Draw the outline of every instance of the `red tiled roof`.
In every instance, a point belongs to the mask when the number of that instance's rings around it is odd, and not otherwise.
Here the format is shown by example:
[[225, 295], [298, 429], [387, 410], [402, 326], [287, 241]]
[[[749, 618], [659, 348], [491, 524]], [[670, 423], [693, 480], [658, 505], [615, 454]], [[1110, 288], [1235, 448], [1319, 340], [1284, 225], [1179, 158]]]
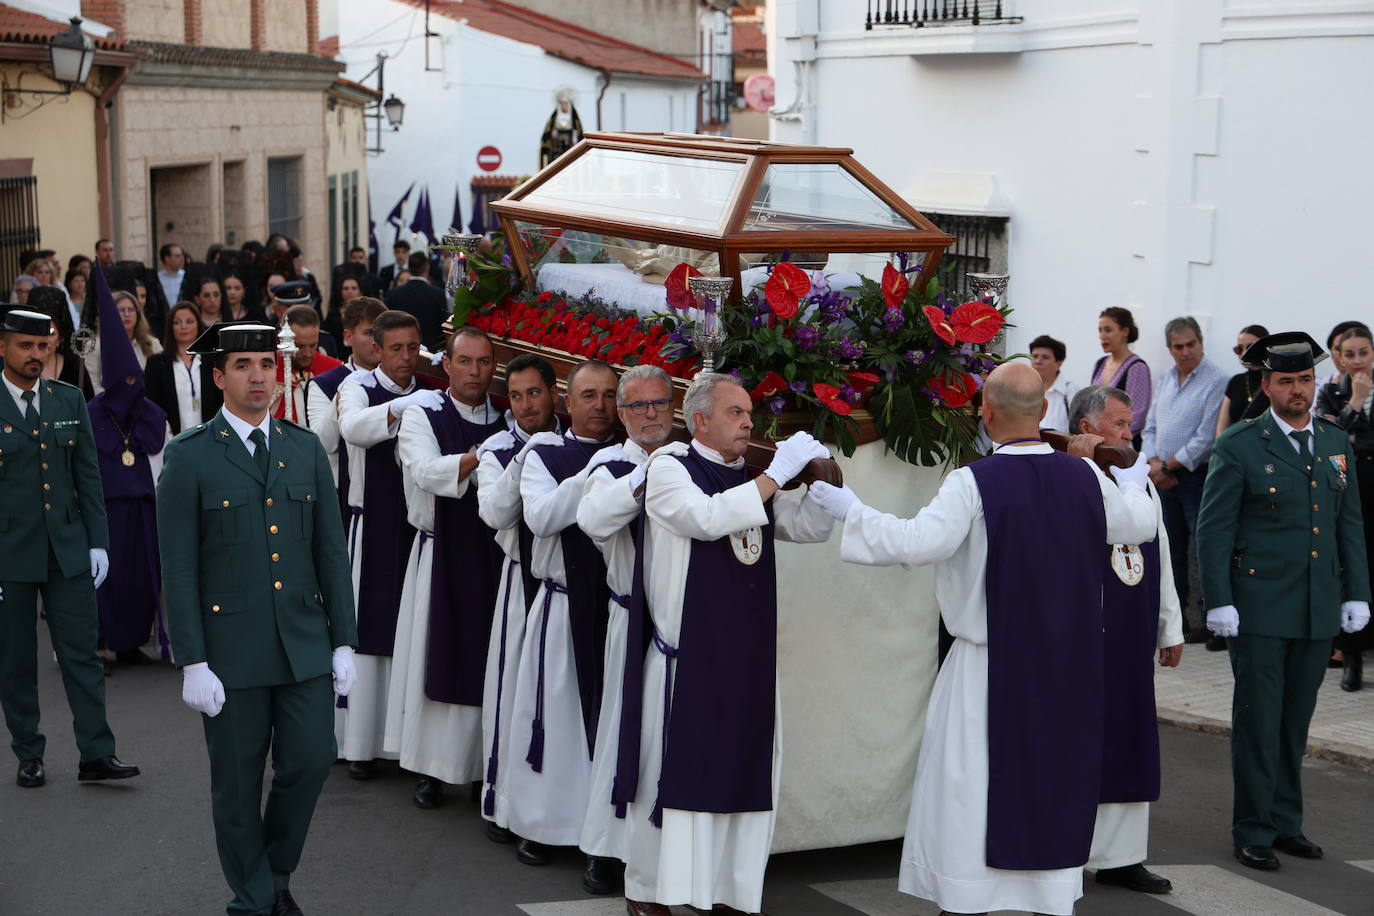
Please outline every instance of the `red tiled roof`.
[[735, 55], [753, 53], [762, 54], [766, 52], [766, 40], [760, 22], [737, 19], [732, 22], [732, 50]]
[[[15, 8], [4, 4], [0, 4], [0, 42], [12, 42], [45, 44], [68, 27], [69, 23], [50, 19], [40, 15]], [[116, 38], [106, 38], [90, 35], [96, 48], [110, 50], [121, 49], [125, 42]]]
[[365, 94], [377, 100], [382, 99], [382, 93], [375, 89], [364, 85], [355, 81], [340, 77], [335, 80], [335, 85]]
[[318, 45], [318, 51], [323, 56], [332, 58], [338, 56], [340, 52], [340, 40], [338, 34], [329, 36], [320, 39]]
[[[596, 69], [604, 68], [619, 73], [702, 81], [707, 77], [693, 64], [556, 19], [498, 0], [430, 0], [430, 12], [454, 20], [466, 20], [473, 28], [543, 48], [549, 54]], [[397, 0], [411, 6], [423, 8], [426, 0]]]

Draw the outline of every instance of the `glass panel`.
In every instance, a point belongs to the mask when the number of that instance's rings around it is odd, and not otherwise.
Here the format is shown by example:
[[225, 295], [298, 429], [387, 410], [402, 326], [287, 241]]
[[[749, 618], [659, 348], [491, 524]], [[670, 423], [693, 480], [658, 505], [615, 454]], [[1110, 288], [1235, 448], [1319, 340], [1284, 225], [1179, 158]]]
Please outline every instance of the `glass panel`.
[[895, 229], [908, 231], [916, 227], [837, 163], [817, 164], [777, 163], [769, 166], [758, 194], [745, 220], [743, 230]]
[[690, 263], [706, 275], [719, 276], [717, 253], [633, 239], [517, 221], [517, 233], [531, 264], [537, 290], [551, 290], [571, 298], [591, 296], [623, 309], [648, 314], [666, 311], [665, 282], [667, 274], [680, 263]]
[[595, 149], [588, 151], [523, 198], [523, 203], [591, 216], [697, 230], [722, 231], [736, 185], [744, 169], [745, 162], [688, 158], [614, 149]]

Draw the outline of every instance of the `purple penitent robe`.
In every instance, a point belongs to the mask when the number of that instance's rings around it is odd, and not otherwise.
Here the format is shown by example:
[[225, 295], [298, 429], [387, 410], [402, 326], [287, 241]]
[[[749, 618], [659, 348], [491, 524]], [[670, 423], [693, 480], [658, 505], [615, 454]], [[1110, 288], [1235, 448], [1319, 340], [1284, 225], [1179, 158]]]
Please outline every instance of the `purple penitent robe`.
[[[496, 543], [494, 532], [484, 524], [478, 514], [476, 487], [471, 484], [461, 498], [436, 497], [425, 683], [426, 697], [436, 702], [474, 706], [482, 706], [486, 656], [504, 552]], [[481, 425], [469, 422], [458, 413], [450, 397], [445, 397], [440, 411], [424, 411], [443, 455], [463, 455], [494, 433], [507, 429], [503, 418], [498, 412], [496, 421]]]
[[[358, 653], [389, 657], [393, 652], [400, 597], [409, 553], [416, 531], [407, 521], [402, 476], [396, 461], [396, 439], [392, 437], [367, 449], [364, 457], [365, 487], [361, 513], [363, 520], [361, 543], [349, 544], [361, 566], [357, 599]], [[400, 396], [380, 386], [365, 387], [370, 407], [385, 404]]]
[[[1103, 734], [1103, 546], [1106, 540], [1105, 511], [1096, 474], [1082, 459], [1057, 452], [1033, 455], [995, 454], [969, 465], [982, 499], [988, 542], [986, 593], [988, 625], [988, 709], [989, 787], [985, 858], [989, 867], [1016, 870], [1047, 870], [1082, 866], [1088, 859], [1101, 786]], [[1053, 545], [1053, 550], [1027, 550], [1024, 545]]]
[[[337, 451], [338, 483], [338, 499], [345, 531], [349, 526], [350, 512], [348, 503], [349, 481], [347, 459], [347, 446], [341, 442]], [[312, 378], [311, 383], [317, 386], [329, 400], [333, 401], [342, 382], [355, 370], [347, 362]]]
[[1160, 791], [1159, 743], [1154, 690], [1154, 664], [1160, 606], [1160, 555], [1158, 539], [1139, 545], [1143, 561], [1143, 578], [1137, 585], [1127, 585], [1111, 569], [1111, 553], [1124, 550], [1120, 545], [1109, 548], [1107, 572], [1104, 577], [1104, 682], [1105, 730], [1100, 803], [1123, 803], [1157, 801]]

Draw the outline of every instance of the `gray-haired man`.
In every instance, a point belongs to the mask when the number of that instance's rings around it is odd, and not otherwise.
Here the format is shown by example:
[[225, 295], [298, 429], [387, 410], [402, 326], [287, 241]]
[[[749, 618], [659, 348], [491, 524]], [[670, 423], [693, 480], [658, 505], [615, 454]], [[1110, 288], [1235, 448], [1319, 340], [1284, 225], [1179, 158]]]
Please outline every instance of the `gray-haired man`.
[[[1168, 893], [1170, 881], [1146, 869], [1149, 804], [1160, 796], [1159, 752], [1152, 666], [1157, 651], [1160, 666], [1175, 667], [1181, 658], [1183, 638], [1181, 609], [1171, 576], [1162, 575], [1170, 565], [1169, 540], [1165, 532], [1160, 496], [1153, 485], [1147, 484], [1159, 520], [1157, 537], [1138, 545], [1112, 545], [1106, 557], [1110, 573], [1103, 578], [1105, 708], [1102, 786], [1088, 868], [1097, 868], [1096, 882], [1151, 893]], [[1077, 392], [1069, 406], [1070, 431], [1085, 440], [1085, 445], [1131, 445], [1131, 399], [1121, 389], [1094, 385]]]
[[[1142, 453], [1150, 462], [1150, 478], [1161, 498], [1165, 528], [1175, 551], [1172, 558], [1173, 579], [1182, 607], [1189, 605], [1189, 557], [1197, 555], [1194, 540], [1200, 504], [1218, 418], [1228, 378], [1222, 370], [1204, 358], [1202, 331], [1194, 318], [1186, 316], [1168, 321], [1164, 331], [1174, 366], [1156, 376], [1149, 412], [1142, 436]], [[1198, 626], [1189, 636], [1189, 641], [1204, 642], [1209, 637], [1202, 622], [1202, 596], [1198, 596]], [[1224, 649], [1224, 640], [1209, 642], [1208, 649]]]

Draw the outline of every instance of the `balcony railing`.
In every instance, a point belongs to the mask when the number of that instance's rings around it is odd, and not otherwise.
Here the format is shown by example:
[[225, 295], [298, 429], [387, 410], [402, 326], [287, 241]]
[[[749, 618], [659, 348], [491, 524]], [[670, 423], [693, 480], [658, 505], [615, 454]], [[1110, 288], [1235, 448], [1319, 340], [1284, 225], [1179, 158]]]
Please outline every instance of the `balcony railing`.
[[1004, 0], [868, 0], [865, 30], [871, 30], [875, 27], [902, 26], [920, 29], [927, 26], [1016, 24], [1023, 21], [1022, 17], [1004, 15]]

